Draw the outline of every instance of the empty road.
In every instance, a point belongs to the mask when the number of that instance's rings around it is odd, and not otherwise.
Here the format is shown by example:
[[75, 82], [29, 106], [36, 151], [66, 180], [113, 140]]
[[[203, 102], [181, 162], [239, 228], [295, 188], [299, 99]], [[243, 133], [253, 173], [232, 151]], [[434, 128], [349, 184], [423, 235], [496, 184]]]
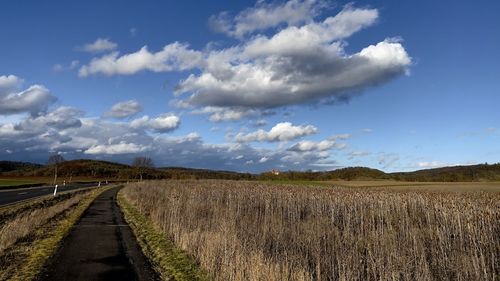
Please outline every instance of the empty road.
[[[41, 196], [53, 194], [54, 190], [54, 186], [40, 186], [42, 187], [22, 188], [18, 189], [4, 190], [0, 191], [0, 206], [9, 204], [25, 200], [30, 199], [36, 198]], [[96, 186], [96, 183], [85, 183], [83, 184], [74, 184], [63, 186], [58, 186], [58, 192], [73, 190], [82, 188]]]

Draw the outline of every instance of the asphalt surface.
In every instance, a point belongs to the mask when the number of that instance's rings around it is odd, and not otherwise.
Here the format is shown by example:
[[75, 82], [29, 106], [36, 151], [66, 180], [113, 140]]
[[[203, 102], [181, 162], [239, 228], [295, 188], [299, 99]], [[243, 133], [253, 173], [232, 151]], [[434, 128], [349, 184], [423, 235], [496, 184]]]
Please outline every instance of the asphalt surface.
[[[35, 198], [46, 195], [53, 194], [54, 190], [54, 186], [43, 186], [39, 187], [25, 188], [6, 190], [0, 190], [0, 206], [11, 204], [16, 202]], [[80, 189], [80, 188], [96, 186], [96, 183], [87, 183], [83, 184], [73, 184], [64, 186], [62, 185], [58, 186], [58, 192]]]
[[125, 221], [116, 201], [116, 195], [120, 187], [116, 187], [102, 193], [89, 207], [64, 241], [62, 245], [42, 276], [41, 280], [57, 281], [62, 280], [143, 280], [160, 280], [141, 251], [131, 230]]

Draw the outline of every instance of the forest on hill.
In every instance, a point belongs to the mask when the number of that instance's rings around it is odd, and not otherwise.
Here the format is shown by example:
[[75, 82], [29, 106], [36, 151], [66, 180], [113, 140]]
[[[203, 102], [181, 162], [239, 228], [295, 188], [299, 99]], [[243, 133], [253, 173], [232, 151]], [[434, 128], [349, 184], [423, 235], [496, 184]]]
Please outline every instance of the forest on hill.
[[[332, 180], [387, 180], [433, 182], [487, 181], [500, 181], [500, 163], [494, 164], [484, 164], [465, 166], [455, 166], [406, 172], [386, 173], [380, 170], [364, 167], [350, 167], [327, 171], [318, 172], [310, 171], [285, 171], [281, 172], [271, 171], [258, 174], [242, 173], [230, 171], [221, 171], [206, 169], [197, 169], [181, 167], [156, 167], [152, 165], [141, 167], [105, 161], [82, 159], [65, 161], [58, 164], [58, 175], [64, 177], [81, 177], [115, 179], [139, 179], [141, 175], [145, 179], [222, 179], [245, 180], [313, 180], [317, 181]], [[0, 175], [4, 176], [27, 177], [49, 177], [54, 175], [54, 164], [44, 165], [22, 162], [0, 161]]]

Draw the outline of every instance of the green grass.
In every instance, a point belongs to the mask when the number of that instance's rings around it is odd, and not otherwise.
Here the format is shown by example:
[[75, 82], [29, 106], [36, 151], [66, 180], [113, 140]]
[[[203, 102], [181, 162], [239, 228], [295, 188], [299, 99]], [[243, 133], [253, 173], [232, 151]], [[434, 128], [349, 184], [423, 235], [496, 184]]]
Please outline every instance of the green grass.
[[180, 281], [197, 280], [209, 280], [205, 273], [199, 268], [193, 260], [191, 260], [185, 252], [175, 246], [173, 242], [165, 237], [162, 233], [156, 230], [152, 222], [146, 217], [137, 211], [125, 198], [121, 190], [118, 194], [118, 203], [124, 214], [126, 220], [132, 229], [144, 254], [150, 259], [155, 269], [160, 275], [163, 280], [176, 280]]

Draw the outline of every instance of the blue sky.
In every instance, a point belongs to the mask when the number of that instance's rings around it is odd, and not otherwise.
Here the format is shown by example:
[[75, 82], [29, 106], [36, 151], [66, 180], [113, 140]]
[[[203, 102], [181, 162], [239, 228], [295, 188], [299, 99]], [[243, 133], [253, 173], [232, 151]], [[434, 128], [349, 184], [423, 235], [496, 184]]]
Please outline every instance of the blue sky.
[[345, 2], [295, 0], [291, 1], [80, 1], [19, 1], [4, 3], [0, 12], [0, 145], [0, 159], [45, 162], [50, 153], [60, 153], [68, 159], [87, 158], [129, 162], [136, 156], [151, 156], [158, 166], [180, 166], [258, 172], [274, 168], [285, 170], [326, 170], [349, 166], [366, 166], [387, 171], [404, 171], [450, 165], [499, 162], [500, 154], [500, 94], [500, 63], [499, 3], [492, 1], [369, 1]]

